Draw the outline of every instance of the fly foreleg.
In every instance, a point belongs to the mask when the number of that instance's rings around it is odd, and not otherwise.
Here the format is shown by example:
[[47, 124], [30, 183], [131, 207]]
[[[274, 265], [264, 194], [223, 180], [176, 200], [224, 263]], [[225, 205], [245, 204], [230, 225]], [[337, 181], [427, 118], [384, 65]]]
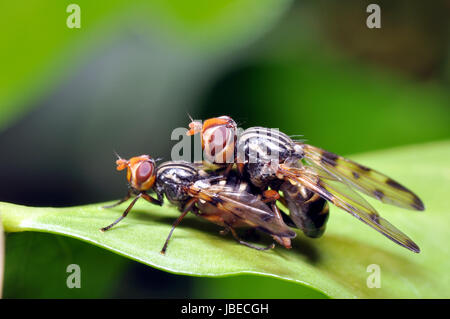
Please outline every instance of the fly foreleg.
[[111, 205], [108, 205], [102, 206], [102, 208], [107, 209], [115, 207], [121, 204], [129, 199], [130, 199], [131, 195], [131, 191], [129, 190], [127, 194], [124, 198], [121, 199], [117, 202]]
[[197, 198], [191, 198], [185, 206], [182, 213], [173, 224], [170, 232], [160, 253], [164, 255], [167, 249], [168, 244], [173, 232], [176, 227], [182, 220], [192, 208], [193, 206], [198, 200]]
[[104, 232], [110, 229], [111, 228], [127, 216], [130, 211], [136, 202], [142, 195], [142, 193], [141, 193], [136, 196], [128, 207], [124, 212], [121, 217], [120, 217], [110, 225], [100, 229], [100, 231]]

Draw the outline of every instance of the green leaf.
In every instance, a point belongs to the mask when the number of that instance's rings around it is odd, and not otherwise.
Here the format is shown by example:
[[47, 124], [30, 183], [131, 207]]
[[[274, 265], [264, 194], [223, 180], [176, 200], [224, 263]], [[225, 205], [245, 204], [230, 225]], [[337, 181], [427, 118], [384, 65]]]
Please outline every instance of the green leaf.
[[2, 224], [0, 218], [0, 298], [2, 298], [3, 286], [4, 266], [4, 236]]
[[[422, 250], [421, 254], [415, 254], [395, 244], [343, 211], [332, 206], [328, 229], [321, 239], [308, 239], [299, 234], [293, 242], [293, 249], [287, 250], [279, 246], [270, 251], [256, 251], [238, 244], [230, 238], [219, 236], [220, 227], [192, 216], [187, 217], [175, 231], [165, 257], [159, 253], [173, 222], [180, 213], [170, 206], [157, 207], [141, 201], [127, 218], [110, 231], [101, 234], [99, 228], [108, 225], [120, 215], [125, 206], [113, 209], [101, 209], [99, 204], [78, 207], [60, 208], [34, 208], [5, 203], [0, 204], [4, 227], [7, 232], [36, 231], [55, 233], [80, 239], [157, 268], [173, 273], [197, 276], [217, 277], [244, 274], [267, 276], [301, 284], [336, 298], [450, 298], [448, 269], [450, 265], [448, 241], [450, 236], [447, 228], [450, 223], [450, 211], [445, 200], [450, 190], [450, 141], [446, 141], [373, 153], [351, 157], [361, 163], [377, 169], [400, 181], [413, 190], [424, 200], [426, 212], [409, 211], [371, 201], [383, 216], [416, 241]], [[381, 288], [368, 288], [366, 282], [370, 274], [366, 268], [374, 263], [380, 267]]]

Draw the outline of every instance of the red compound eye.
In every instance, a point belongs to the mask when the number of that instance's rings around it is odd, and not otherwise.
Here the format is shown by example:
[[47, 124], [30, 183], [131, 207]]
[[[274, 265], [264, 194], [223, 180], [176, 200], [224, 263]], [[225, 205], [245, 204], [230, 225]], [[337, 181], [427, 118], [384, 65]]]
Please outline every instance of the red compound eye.
[[151, 162], [147, 161], [145, 161], [140, 164], [136, 172], [136, 179], [138, 184], [142, 184], [148, 180], [152, 175], [153, 171], [153, 165]]
[[209, 143], [216, 147], [223, 148], [227, 147], [227, 142], [230, 135], [230, 133], [228, 129], [222, 126], [220, 127], [213, 128], [213, 132], [210, 137]]

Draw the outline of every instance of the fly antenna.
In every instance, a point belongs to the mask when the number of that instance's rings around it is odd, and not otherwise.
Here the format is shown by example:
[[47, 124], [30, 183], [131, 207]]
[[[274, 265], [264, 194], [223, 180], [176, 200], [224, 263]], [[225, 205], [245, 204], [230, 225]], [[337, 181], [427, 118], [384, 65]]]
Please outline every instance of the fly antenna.
[[118, 160], [122, 160], [123, 158], [115, 151], [117, 150], [113, 150], [114, 153]]

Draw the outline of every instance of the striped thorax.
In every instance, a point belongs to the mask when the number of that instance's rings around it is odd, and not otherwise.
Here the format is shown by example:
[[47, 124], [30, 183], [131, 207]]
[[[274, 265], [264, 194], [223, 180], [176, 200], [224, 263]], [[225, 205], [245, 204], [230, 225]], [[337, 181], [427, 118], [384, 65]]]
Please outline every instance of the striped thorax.
[[296, 162], [303, 157], [303, 152], [301, 146], [292, 141], [290, 137], [276, 129], [260, 127], [251, 127], [243, 132], [238, 138], [237, 151], [237, 162], [245, 165], [247, 172], [252, 183], [257, 186], [263, 188], [267, 186], [273, 180], [277, 179], [278, 165], [281, 163], [292, 162]]
[[161, 164], [156, 170], [156, 183], [155, 190], [158, 194], [165, 195], [172, 204], [179, 206], [190, 198], [186, 191], [186, 187], [195, 182], [198, 178], [198, 171], [194, 164], [182, 161], [169, 161]]

